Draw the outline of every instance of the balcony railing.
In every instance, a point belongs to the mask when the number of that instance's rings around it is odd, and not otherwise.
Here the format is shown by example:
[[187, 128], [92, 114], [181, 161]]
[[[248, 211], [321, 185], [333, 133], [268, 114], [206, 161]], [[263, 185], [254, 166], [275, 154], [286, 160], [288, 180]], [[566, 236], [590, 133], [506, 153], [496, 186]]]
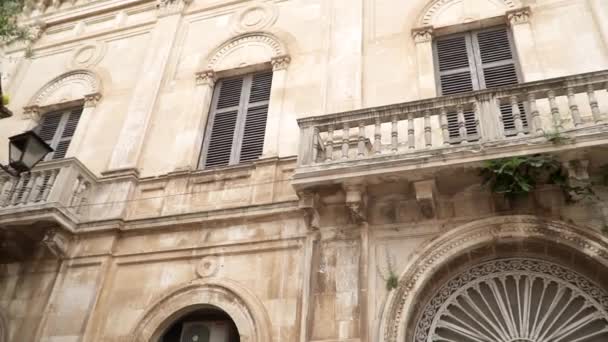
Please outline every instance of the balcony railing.
[[439, 152], [448, 149], [499, 142], [514, 142], [537, 138], [547, 134], [560, 134], [569, 135], [583, 130], [596, 129], [604, 124], [606, 117], [601, 113], [598, 99], [608, 101], [605, 91], [608, 87], [608, 70], [591, 73], [526, 83], [508, 87], [484, 90], [455, 95], [321, 116], [303, 118], [298, 121], [301, 131], [299, 166], [296, 179], [308, 170], [322, 170], [340, 168], [363, 163], [372, 163], [377, 159], [391, 156], [395, 159], [411, 156], [418, 152], [430, 151]]
[[18, 179], [5, 175], [0, 175], [0, 212], [7, 209], [15, 209], [25, 207], [52, 205], [75, 214], [79, 214], [90, 196], [96, 183], [95, 176], [89, 171], [76, 159], [70, 158], [61, 160], [45, 162], [36, 167], [29, 173], [22, 174]]

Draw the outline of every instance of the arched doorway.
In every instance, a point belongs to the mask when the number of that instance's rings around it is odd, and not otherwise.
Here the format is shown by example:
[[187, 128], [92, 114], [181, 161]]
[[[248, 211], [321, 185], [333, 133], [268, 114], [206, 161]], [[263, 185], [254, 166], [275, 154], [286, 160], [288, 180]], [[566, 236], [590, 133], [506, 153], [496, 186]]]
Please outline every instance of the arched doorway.
[[506, 216], [477, 221], [455, 229], [431, 241], [420, 250], [402, 275], [398, 288], [390, 294], [382, 321], [380, 341], [403, 342], [469, 342], [473, 341], [512, 342], [608, 342], [608, 240], [594, 231], [556, 221], [547, 221], [533, 216]]
[[[197, 280], [181, 285], [167, 291], [153, 302], [140, 318], [130, 335], [129, 340], [135, 342], [171, 342], [177, 335], [181, 336], [182, 331], [187, 328], [196, 330], [197, 326], [201, 332], [193, 342], [200, 342], [208, 329], [210, 339], [214, 325], [223, 331], [228, 331], [229, 340], [225, 342], [265, 342], [271, 340], [271, 327], [270, 320], [261, 301], [245, 287], [234, 281], [227, 279], [206, 278]], [[202, 324], [194, 325], [190, 323], [211, 322], [212, 324], [201, 329]], [[221, 323], [228, 325], [220, 328]], [[190, 342], [196, 333], [190, 336]], [[217, 342], [211, 338], [208, 342]], [[232, 337], [235, 332], [238, 338]], [[166, 341], [162, 339], [173, 339]]]
[[240, 342], [239, 334], [235, 324], [228, 314], [218, 308], [211, 306], [204, 306], [179, 316], [162, 334], [158, 342]]

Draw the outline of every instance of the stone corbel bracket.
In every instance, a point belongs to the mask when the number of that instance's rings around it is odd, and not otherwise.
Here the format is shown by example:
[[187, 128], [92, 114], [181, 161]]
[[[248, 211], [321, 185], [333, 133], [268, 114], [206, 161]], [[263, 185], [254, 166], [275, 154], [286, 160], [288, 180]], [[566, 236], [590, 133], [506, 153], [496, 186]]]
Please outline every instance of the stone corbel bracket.
[[41, 242], [41, 244], [47, 248], [53, 255], [59, 259], [65, 259], [68, 255], [68, 249], [69, 237], [64, 233], [54, 229], [49, 229], [45, 234]]
[[521, 8], [510, 10], [506, 12], [507, 20], [510, 25], [516, 25], [529, 23], [531, 12], [530, 7], [526, 6]]
[[345, 205], [349, 211], [350, 217], [352, 223], [360, 224], [367, 223], [367, 198], [366, 189], [365, 185], [361, 184], [344, 184], [343, 187], [346, 196]]
[[583, 199], [584, 195], [577, 193], [575, 189], [580, 189], [587, 188], [591, 185], [591, 181], [588, 170], [589, 164], [589, 160], [577, 159], [568, 161], [562, 163], [563, 168], [567, 171], [567, 182], [568, 186], [572, 189], [569, 194], [573, 200], [577, 201]]
[[434, 34], [434, 30], [433, 26], [422, 26], [424, 27], [420, 27], [412, 29], [411, 33], [413, 38], [416, 43], [421, 43], [428, 42], [432, 41]]
[[102, 97], [101, 93], [98, 92], [96, 93], [89, 94], [84, 96], [84, 107], [91, 108], [93, 108], [97, 106]]
[[417, 202], [420, 210], [422, 214], [425, 218], [430, 219], [436, 217], [436, 202], [437, 192], [435, 180], [425, 180], [412, 183], [414, 187]]
[[286, 70], [289, 65], [291, 61], [291, 57], [288, 55], [279, 55], [281, 56], [273, 57], [271, 60], [271, 64], [273, 68], [273, 71]]
[[315, 231], [319, 229], [320, 225], [320, 216], [318, 210], [320, 202], [320, 197], [315, 191], [306, 190], [298, 193], [299, 199], [298, 207], [305, 212], [308, 228], [311, 231]]

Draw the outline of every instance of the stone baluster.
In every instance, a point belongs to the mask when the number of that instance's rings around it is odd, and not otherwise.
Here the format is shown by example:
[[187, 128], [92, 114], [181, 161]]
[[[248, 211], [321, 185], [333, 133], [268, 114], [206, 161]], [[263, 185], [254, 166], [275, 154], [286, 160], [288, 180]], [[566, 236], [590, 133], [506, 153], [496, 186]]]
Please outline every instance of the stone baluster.
[[44, 179], [44, 175], [41, 171], [32, 176], [31, 185], [32, 183], [31, 191], [27, 199], [27, 203], [32, 203], [36, 202], [40, 194], [41, 190], [41, 185]]
[[512, 108], [512, 113], [517, 136], [524, 136], [525, 132], [524, 133], [523, 121], [521, 116], [522, 114], [519, 107], [519, 104], [517, 95], [512, 95], [510, 99]]
[[587, 88], [587, 92], [590, 108], [591, 106], [592, 115], [595, 122], [596, 123], [598, 123], [602, 121], [602, 119], [599, 107], [594, 88], [592, 84], [589, 84]]
[[462, 105], [458, 105], [457, 108], [457, 116], [459, 131], [460, 138], [462, 143], [467, 143], [467, 132], [465, 124], [464, 108]]
[[2, 188], [1, 186], [0, 191], [1, 189], [0, 198], [0, 206], [4, 207], [8, 205], [11, 198], [12, 192], [14, 186], [14, 182], [12, 178], [9, 177], [3, 178]]
[[481, 107], [478, 102], [473, 102], [472, 107], [474, 118], [474, 122], [476, 130], [475, 131], [477, 134], [480, 139], [482, 134], [481, 132], [480, 119], [482, 117], [481, 108]]
[[572, 86], [568, 86], [567, 91], [568, 103], [570, 111], [575, 127], [579, 126], [582, 124], [582, 120], [577, 103], [576, 102], [575, 94], [574, 90]]
[[358, 144], [358, 149], [357, 156], [362, 158], [365, 154], [365, 129], [365, 125], [364, 121], [359, 123]]
[[381, 154], [381, 122], [379, 117], [377, 117], [375, 121], [375, 125], [374, 144], [374, 153], [378, 155], [379, 154]]
[[548, 97], [550, 105], [553, 121], [555, 127], [558, 131], [563, 129], [562, 121], [561, 118], [558, 105], [556, 99], [555, 91], [553, 90], [549, 90], [548, 93]]
[[344, 123], [343, 128], [343, 134], [342, 153], [342, 158], [344, 159], [348, 159], [349, 157], [348, 152], [349, 154], [349, 132], [350, 128], [348, 123]]
[[414, 114], [412, 113], [408, 113], [408, 148], [411, 149], [415, 149], [415, 137], [414, 118]]
[[10, 201], [12, 205], [16, 205], [18, 204], [20, 199], [19, 195], [23, 193], [22, 188], [26, 185], [25, 180], [26, 178], [22, 175], [19, 179], [12, 195], [11, 201]]
[[449, 145], [450, 143], [450, 138], [448, 126], [447, 112], [447, 108], [443, 106], [440, 110], [440, 120], [442, 132], [443, 140], [444, 145]]
[[53, 170], [47, 171], [49, 175], [49, 177], [47, 182], [42, 193], [40, 200], [42, 201], [46, 201], [54, 184], [54, 182], [56, 178], [59, 171], [59, 170], [55, 169]]
[[396, 115], [393, 115], [391, 125], [391, 151], [395, 154], [398, 150], [398, 119]]
[[430, 110], [426, 110], [424, 113], [424, 128], [425, 136], [424, 134], [425, 142], [425, 146], [428, 147], [432, 147], [431, 123], [430, 118], [431, 114]]
[[32, 191], [34, 186], [34, 182], [37, 178], [35, 174], [34, 175], [30, 174], [27, 179], [24, 183], [24, 189], [20, 199], [19, 204], [27, 204], [29, 199], [29, 197]]
[[318, 159], [318, 155], [320, 147], [321, 141], [319, 134], [319, 128], [314, 126], [313, 131], [313, 142], [312, 159], [312, 163], [317, 163]]
[[328, 127], [327, 137], [325, 145], [326, 152], [325, 158], [326, 157], [325, 161], [329, 161], [328, 162], [333, 160], [334, 138], [334, 126], [335, 125], [331, 124]]
[[537, 105], [535, 94], [531, 91], [528, 95], [528, 102], [530, 110], [531, 126], [531, 131], [535, 132], [536, 135], [544, 135], [544, 131], [542, 127], [542, 123]]

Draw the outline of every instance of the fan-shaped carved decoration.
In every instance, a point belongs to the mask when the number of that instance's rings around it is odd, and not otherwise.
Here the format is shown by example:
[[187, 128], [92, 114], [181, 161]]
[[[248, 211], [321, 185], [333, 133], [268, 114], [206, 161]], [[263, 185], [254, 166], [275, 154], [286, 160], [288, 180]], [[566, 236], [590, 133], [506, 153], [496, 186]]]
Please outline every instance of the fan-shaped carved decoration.
[[98, 77], [92, 72], [85, 70], [75, 70], [62, 75], [54, 79], [39, 90], [34, 96], [27, 107], [34, 106], [41, 107], [76, 100], [80, 100], [91, 94], [101, 93], [101, 84]]
[[438, 291], [425, 307], [416, 329], [415, 342], [597, 342], [608, 341], [608, 294], [589, 280], [577, 273], [559, 265], [535, 259], [514, 258], [490, 261], [473, 267], [450, 280]]
[[504, 15], [507, 10], [511, 10], [519, 7], [519, 0], [433, 0], [426, 6], [419, 19], [419, 26], [432, 26], [439, 27], [464, 23], [501, 15]]
[[287, 55], [287, 50], [283, 43], [273, 35], [265, 32], [253, 32], [238, 36], [226, 42], [216, 49], [209, 57], [207, 61], [206, 69], [215, 71], [228, 70], [255, 64], [269, 62], [274, 58]]

